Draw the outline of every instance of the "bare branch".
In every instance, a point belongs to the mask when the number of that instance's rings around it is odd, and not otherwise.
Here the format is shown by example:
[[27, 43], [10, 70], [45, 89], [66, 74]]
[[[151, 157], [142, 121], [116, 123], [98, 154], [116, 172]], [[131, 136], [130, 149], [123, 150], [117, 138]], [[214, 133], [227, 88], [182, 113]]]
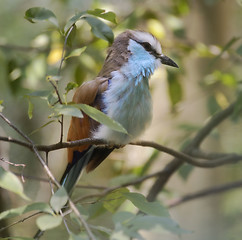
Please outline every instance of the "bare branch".
[[35, 213], [34, 213], [26, 217], [12, 223], [4, 227], [0, 228], [0, 232], [1, 232], [15, 225], [23, 222], [37, 215], [43, 213], [41, 212], [37, 212]]
[[200, 198], [212, 195], [217, 194], [223, 193], [228, 191], [233, 190], [237, 188], [241, 188], [242, 186], [242, 182], [241, 180], [239, 181], [230, 183], [217, 186], [207, 189], [199, 191], [194, 193], [188, 194], [184, 196], [170, 201], [171, 202], [167, 204], [167, 207], [171, 208], [179, 205], [186, 202]]
[[[235, 103], [233, 103], [230, 105], [225, 109], [219, 112], [212, 117], [206, 124], [196, 135], [193, 139], [183, 151], [184, 153], [189, 154], [192, 150], [197, 149], [198, 149], [201, 144], [204, 140], [210, 133], [212, 130], [233, 113], [235, 107]], [[180, 168], [184, 162], [182, 161], [178, 158], [174, 158], [171, 162], [166, 165], [164, 173], [162, 171], [161, 173], [151, 188], [146, 198], [150, 201], [154, 201], [159, 193], [163, 188], [169, 179], [173, 174], [176, 170]]]
[[[32, 149], [42, 165], [45, 171], [48, 176], [57, 187], [60, 188], [61, 186], [59, 182], [56, 179], [48, 167], [46, 163], [42, 157], [40, 155], [35, 145], [32, 140], [19, 129], [12, 123], [1, 113], [0, 112], [0, 117], [11, 127], [17, 132], [32, 145]], [[68, 199], [70, 206], [70, 207], [76, 215], [79, 218], [87, 232], [90, 238], [90, 239], [95, 240], [95, 238], [90, 229], [88, 225], [84, 219], [83, 219], [78, 210], [74, 204], [71, 200], [69, 196], [68, 195]]]
[[22, 170], [20, 175], [22, 182], [26, 182], [25, 181], [23, 173], [24, 169], [26, 166], [26, 164], [21, 164], [13, 163], [3, 159], [4, 158], [0, 158], [0, 161], [4, 162], [10, 165], [17, 167], [21, 167], [22, 169]]

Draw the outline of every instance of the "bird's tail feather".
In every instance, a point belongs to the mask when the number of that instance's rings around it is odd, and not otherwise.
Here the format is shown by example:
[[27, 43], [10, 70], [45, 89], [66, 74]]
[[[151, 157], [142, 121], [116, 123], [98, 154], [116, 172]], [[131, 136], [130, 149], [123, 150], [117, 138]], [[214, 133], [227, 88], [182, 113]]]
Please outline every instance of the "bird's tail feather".
[[83, 170], [90, 160], [92, 156], [93, 152], [95, 148], [96, 147], [92, 146], [85, 151], [81, 153], [77, 151], [74, 152], [73, 157], [73, 162], [68, 164], [65, 173], [64, 173], [60, 182], [62, 186], [64, 186], [69, 195], [72, 191], [74, 187], [81, 175], [82, 170]]
[[[91, 171], [97, 167], [113, 150], [115, 148], [101, 148], [93, 146], [90, 146], [88, 149], [82, 152], [74, 151], [72, 163], [69, 163], [64, 173], [60, 182], [62, 186], [64, 186], [69, 195], [70, 195], [74, 187], [81, 175], [82, 170], [87, 166], [87, 171]], [[38, 230], [34, 237], [35, 240], [37, 240], [43, 235], [44, 231]]]

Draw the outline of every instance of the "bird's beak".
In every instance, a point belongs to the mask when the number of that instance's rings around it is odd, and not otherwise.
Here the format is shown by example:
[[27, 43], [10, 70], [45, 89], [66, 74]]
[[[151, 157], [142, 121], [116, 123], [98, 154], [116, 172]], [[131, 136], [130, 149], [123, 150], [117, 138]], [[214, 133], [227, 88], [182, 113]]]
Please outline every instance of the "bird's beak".
[[162, 55], [159, 56], [159, 58], [162, 64], [167, 65], [174, 67], [179, 68], [178, 66], [173, 60], [166, 56], [162, 54]]

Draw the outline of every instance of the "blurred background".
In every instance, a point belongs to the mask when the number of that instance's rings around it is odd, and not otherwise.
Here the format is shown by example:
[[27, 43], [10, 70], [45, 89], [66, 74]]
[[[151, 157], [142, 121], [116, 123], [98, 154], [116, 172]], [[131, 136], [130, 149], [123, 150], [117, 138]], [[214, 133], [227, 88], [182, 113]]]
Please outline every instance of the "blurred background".
[[[180, 69], [162, 68], [155, 73], [150, 82], [153, 99], [153, 120], [151, 125], [140, 139], [154, 141], [177, 150], [181, 149], [207, 121], [214, 113], [226, 107], [235, 100], [241, 90], [242, 62], [242, 0], [128, 0], [124, 1], [116, 0], [41, 0], [0, 0], [0, 100], [5, 100], [3, 113], [36, 143], [45, 145], [59, 142], [60, 126], [56, 120], [38, 131], [34, 131], [51, 120], [48, 116], [52, 113], [45, 101], [38, 98], [30, 98], [34, 106], [32, 119], [28, 119], [28, 106], [30, 99], [26, 96], [29, 92], [39, 90], [50, 90], [51, 86], [46, 79], [46, 75], [51, 75], [59, 65], [63, 44], [63, 37], [49, 22], [32, 24], [24, 18], [26, 10], [32, 7], [44, 7], [52, 10], [63, 27], [69, 18], [77, 12], [89, 9], [101, 8], [115, 13], [117, 17], [117, 25], [108, 23], [116, 35], [126, 29], [139, 29], [151, 32], [159, 39], [163, 47], [163, 52], [178, 63]], [[193, 232], [179, 237], [165, 234], [163, 239], [170, 240], [176, 239], [189, 240], [240, 240], [242, 235], [242, 193], [240, 188], [228, 192], [194, 200], [175, 207], [170, 210], [173, 219], [179, 223], [181, 227]], [[158, 154], [152, 149], [133, 146], [128, 146], [123, 149], [115, 151], [98, 169], [88, 175], [84, 174], [80, 183], [106, 186], [112, 178], [121, 175], [135, 175], [151, 173], [162, 168], [173, 158], [163, 153]], [[72, 46], [68, 46], [68, 50], [87, 46], [86, 51], [79, 57], [68, 59], [63, 66], [59, 85], [62, 93], [70, 80], [79, 84], [95, 77], [101, 69], [109, 43], [94, 37], [86, 23], [79, 21]], [[211, 169], [202, 169], [185, 166], [172, 177], [158, 197], [165, 205], [177, 197], [211, 187], [239, 180], [242, 174], [241, 163]], [[49, 184], [38, 179], [38, 177], [46, 178], [38, 161], [30, 151], [16, 145], [0, 142], [0, 156], [14, 163], [26, 163], [24, 173], [27, 177], [24, 185], [26, 194], [35, 201], [48, 201], [50, 194]], [[232, 152], [241, 153], [242, 137], [241, 139], [242, 121], [238, 117], [236, 121], [231, 119], [224, 122], [207, 138], [202, 147], [206, 152]], [[58, 178], [63, 173], [66, 154], [65, 150], [49, 153], [49, 166]], [[7, 229], [6, 235], [31, 236], [37, 229], [33, 219]], [[0, 211], [23, 205], [23, 200], [0, 188]], [[8, 126], [0, 121], [0, 135], [20, 138]], [[143, 184], [137, 191], [147, 194], [154, 180], [152, 179]], [[64, 232], [53, 230], [42, 239], [60, 239], [58, 235]], [[160, 235], [146, 233], [144, 235], [146, 239], [160, 239]], [[70, 118], [66, 117], [64, 122], [65, 138]], [[67, 93], [67, 99], [71, 100], [74, 91]], [[15, 167], [10, 167], [14, 173], [21, 171]], [[78, 190], [79, 195], [87, 190]], [[106, 221], [100, 217], [99, 221]], [[0, 221], [0, 225], [7, 224]]]

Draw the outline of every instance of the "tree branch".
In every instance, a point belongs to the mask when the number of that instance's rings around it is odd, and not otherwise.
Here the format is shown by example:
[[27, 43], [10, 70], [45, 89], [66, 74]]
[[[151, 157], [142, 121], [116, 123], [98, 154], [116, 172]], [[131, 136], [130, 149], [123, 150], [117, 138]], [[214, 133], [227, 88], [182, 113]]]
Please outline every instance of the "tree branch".
[[[31, 144], [32, 148], [32, 149], [40, 162], [42, 165], [45, 171], [48, 176], [57, 187], [60, 188], [61, 186], [59, 182], [56, 179], [48, 167], [46, 163], [39, 153], [33, 141], [19, 129], [12, 123], [1, 113], [0, 112], [0, 117], [12, 128], [18, 133], [25, 139], [26, 139], [29, 144]], [[82, 223], [89, 236], [91, 240], [95, 240], [95, 238], [90, 229], [88, 225], [84, 219], [83, 219], [78, 210], [68, 195], [68, 200], [70, 207]]]
[[242, 186], [242, 180], [239, 181], [230, 183], [217, 186], [207, 189], [199, 191], [194, 193], [188, 194], [184, 196], [170, 201], [171, 202], [166, 205], [170, 208], [175, 207], [183, 203], [196, 199], [204, 197], [211, 195], [223, 193], [228, 191], [233, 190], [237, 188], [241, 188]]
[[[198, 149], [201, 144], [205, 138], [209, 135], [212, 130], [233, 113], [235, 107], [235, 103], [233, 103], [230, 105], [225, 109], [219, 112], [212, 117], [203, 128], [199, 131], [198, 132], [191, 142], [184, 148], [183, 152], [187, 154], [190, 154], [191, 150]], [[176, 170], [180, 168], [184, 162], [182, 161], [178, 158], [174, 158], [170, 163], [168, 163], [164, 169], [164, 174], [162, 171], [161, 173], [151, 188], [147, 196], [147, 200], [152, 201], [154, 201], [159, 193], [163, 188], [169, 179], [173, 174]]]

